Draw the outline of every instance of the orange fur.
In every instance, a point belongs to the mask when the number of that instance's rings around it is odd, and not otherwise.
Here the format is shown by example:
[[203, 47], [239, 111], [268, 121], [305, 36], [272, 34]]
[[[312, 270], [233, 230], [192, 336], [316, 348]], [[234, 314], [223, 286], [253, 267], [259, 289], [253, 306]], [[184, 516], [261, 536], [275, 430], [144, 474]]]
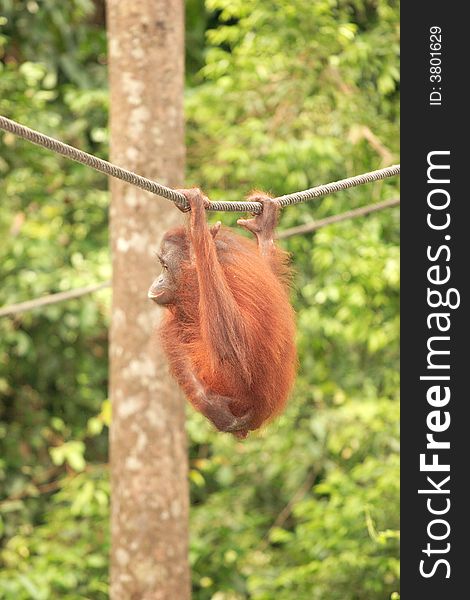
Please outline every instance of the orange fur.
[[277, 247], [269, 259], [258, 254], [257, 243], [222, 227], [215, 238], [211, 236], [203, 215], [193, 214], [189, 232], [179, 227], [166, 235], [176, 241], [184, 254], [177, 293], [178, 302], [170, 307], [161, 329], [162, 340], [169, 359], [171, 371], [197, 410], [199, 404], [198, 395], [187, 380], [193, 373], [208, 391], [231, 399], [230, 409], [236, 417], [250, 410], [254, 414], [247, 429], [253, 430], [280, 413], [284, 408], [295, 378], [297, 362], [295, 344], [295, 329], [294, 312], [289, 302], [287, 254]]

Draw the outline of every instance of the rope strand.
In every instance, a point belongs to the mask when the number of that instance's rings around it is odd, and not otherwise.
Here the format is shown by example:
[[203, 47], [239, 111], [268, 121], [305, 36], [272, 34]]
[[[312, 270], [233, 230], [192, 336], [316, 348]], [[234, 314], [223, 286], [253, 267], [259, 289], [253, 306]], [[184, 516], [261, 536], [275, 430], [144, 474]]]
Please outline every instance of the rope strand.
[[[184, 212], [190, 209], [185, 197], [182, 193], [172, 189], [101, 159], [51, 137], [45, 135], [0, 115], [0, 128], [20, 137], [108, 175], [117, 178], [174, 202], [177, 207]], [[322, 185], [306, 190], [278, 197], [276, 199], [283, 207], [312, 200], [335, 192], [400, 174], [400, 165], [394, 165], [385, 168]], [[255, 214], [260, 214], [262, 210], [262, 204], [258, 202], [243, 202], [211, 201], [206, 210], [234, 212], [249, 212]]]
[[394, 207], [400, 204], [400, 198], [393, 198], [384, 201], [351, 210], [316, 221], [283, 230], [277, 234], [277, 239], [284, 239], [296, 235], [310, 233], [328, 225], [337, 223], [346, 220], [360, 217], [388, 208]]
[[23, 302], [0, 308], [0, 317], [9, 316], [24, 312], [49, 305], [54, 304], [83, 296], [111, 286], [110, 280], [102, 283], [74, 289], [68, 291], [51, 294], [46, 296]]

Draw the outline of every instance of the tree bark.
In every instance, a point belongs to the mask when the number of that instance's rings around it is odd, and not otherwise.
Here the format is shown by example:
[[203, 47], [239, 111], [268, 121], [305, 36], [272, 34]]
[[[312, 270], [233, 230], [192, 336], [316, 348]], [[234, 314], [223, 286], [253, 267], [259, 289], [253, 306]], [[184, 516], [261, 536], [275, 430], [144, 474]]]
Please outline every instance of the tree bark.
[[[112, 178], [110, 219], [113, 272], [113, 302], [110, 338], [110, 393], [113, 409], [110, 443], [112, 497], [111, 534], [111, 599], [116, 600], [186, 600], [191, 596], [188, 560], [188, 491], [184, 401], [168, 374], [165, 359], [154, 330], [163, 312], [147, 298], [147, 289], [158, 271], [154, 254], [165, 230], [181, 221], [181, 215], [172, 203]], [[170, 186], [182, 186], [184, 173], [183, 89], [184, 85], [184, 4], [182, 0], [143, 0], [139, 2], [107, 0], [109, 54], [111, 161]]]

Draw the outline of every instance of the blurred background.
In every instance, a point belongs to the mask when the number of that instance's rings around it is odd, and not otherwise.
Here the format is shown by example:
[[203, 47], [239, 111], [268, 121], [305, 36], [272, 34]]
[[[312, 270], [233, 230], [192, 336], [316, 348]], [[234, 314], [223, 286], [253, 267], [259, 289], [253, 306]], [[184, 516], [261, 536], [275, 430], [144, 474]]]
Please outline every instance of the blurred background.
[[[292, 255], [296, 272], [293, 301], [297, 313], [300, 368], [294, 395], [284, 416], [243, 443], [213, 432], [209, 424], [190, 407], [187, 411], [191, 491], [191, 566], [195, 600], [397, 600], [399, 587], [398, 527], [399, 465], [398, 451], [399, 209], [393, 208], [282, 241]], [[186, 0], [186, 88], [187, 185], [199, 185], [213, 199], [238, 200], [254, 187], [280, 195], [399, 162], [399, 4], [391, 0]], [[103, 599], [108, 597], [109, 520], [107, 354], [110, 289], [71, 301], [0, 319], [0, 599]], [[108, 244], [107, 178], [3, 132], [0, 136], [0, 306], [107, 280], [111, 274]], [[108, 105], [105, 7], [103, 0], [0, 0], [0, 113], [106, 159], [108, 153]], [[279, 228], [283, 229], [398, 195], [397, 177], [286, 209]], [[233, 224], [238, 215], [216, 214], [212, 217]]]

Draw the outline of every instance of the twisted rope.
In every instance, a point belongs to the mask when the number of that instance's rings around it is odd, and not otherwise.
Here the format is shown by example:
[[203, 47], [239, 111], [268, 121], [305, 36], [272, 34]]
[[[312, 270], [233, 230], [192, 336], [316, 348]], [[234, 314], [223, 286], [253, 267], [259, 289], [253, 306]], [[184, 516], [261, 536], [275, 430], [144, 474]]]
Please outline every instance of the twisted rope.
[[120, 179], [147, 191], [165, 198], [174, 202], [180, 208], [184, 210], [188, 210], [189, 206], [184, 195], [179, 192], [122, 168], [118, 167], [107, 161], [96, 157], [67, 144], [31, 129], [16, 122], [0, 115], [0, 128], [26, 140], [50, 150], [75, 161], [90, 167], [107, 175]]
[[[0, 115], [0, 128], [38, 145], [53, 151], [65, 157], [90, 167], [96, 170], [136, 186], [174, 202], [177, 207], [184, 212], [189, 210], [188, 202], [182, 193], [115, 165], [109, 162], [77, 149], [56, 139], [47, 136]], [[281, 206], [287, 206], [311, 200], [339, 191], [400, 174], [400, 165], [394, 165], [389, 167], [322, 185], [303, 191], [281, 196], [276, 198]], [[258, 202], [243, 202], [211, 201], [207, 210], [235, 212], [248, 212], [259, 215], [262, 211], [262, 204]]]
[[281, 206], [287, 206], [307, 201], [327, 195], [335, 192], [354, 187], [400, 174], [400, 165], [392, 165], [392, 166], [355, 176], [347, 178], [334, 182], [322, 185], [303, 191], [281, 196], [276, 198]]

